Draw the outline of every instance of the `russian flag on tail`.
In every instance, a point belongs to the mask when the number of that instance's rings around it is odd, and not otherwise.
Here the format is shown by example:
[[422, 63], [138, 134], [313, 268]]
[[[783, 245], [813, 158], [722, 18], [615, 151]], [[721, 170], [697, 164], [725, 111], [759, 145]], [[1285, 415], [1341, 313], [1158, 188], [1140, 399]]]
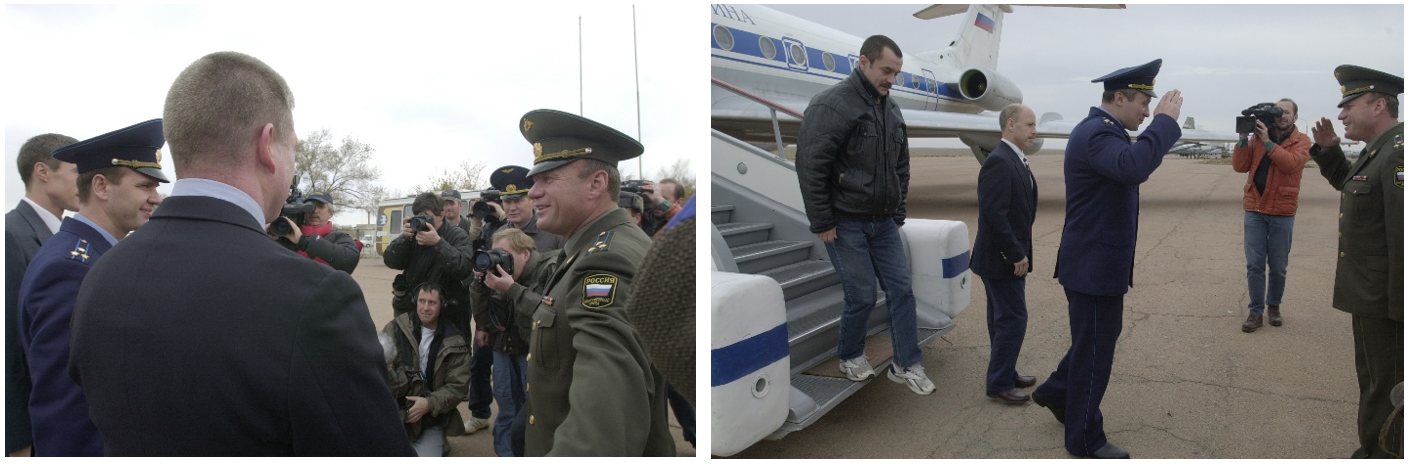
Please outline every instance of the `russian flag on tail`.
[[974, 25], [992, 34], [993, 33], [994, 21], [990, 18], [986, 16], [982, 13], [977, 13], [977, 17]]

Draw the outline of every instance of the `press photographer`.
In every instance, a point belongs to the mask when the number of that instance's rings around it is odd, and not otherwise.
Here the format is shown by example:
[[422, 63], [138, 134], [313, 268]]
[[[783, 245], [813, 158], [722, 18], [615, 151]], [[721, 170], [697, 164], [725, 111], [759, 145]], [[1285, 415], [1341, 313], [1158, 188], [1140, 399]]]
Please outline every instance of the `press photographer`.
[[434, 283], [426, 283], [416, 288], [416, 313], [401, 314], [385, 325], [381, 333], [395, 339], [394, 359], [391, 363], [391, 392], [404, 406], [402, 416], [413, 447], [420, 457], [440, 457], [449, 453], [446, 437], [464, 434], [457, 405], [466, 395], [468, 378], [469, 352], [465, 337], [451, 324], [442, 323], [442, 289]]
[[351, 274], [360, 262], [361, 244], [348, 234], [334, 231], [331, 219], [334, 213], [331, 196], [325, 192], [317, 192], [303, 197], [295, 186], [279, 217], [270, 226], [268, 232], [279, 243], [292, 251], [338, 270]]
[[507, 228], [493, 235], [492, 250], [477, 252], [473, 260], [475, 280], [468, 286], [476, 325], [476, 347], [489, 346], [493, 352], [493, 395], [500, 409], [494, 427], [494, 447], [497, 455], [504, 457], [514, 456], [510, 441], [510, 424], [525, 401], [524, 385], [527, 373], [528, 341], [531, 335], [533, 313], [543, 299], [541, 286], [552, 271], [552, 266], [545, 264], [553, 256], [538, 252], [533, 239], [519, 229]]
[[490, 238], [504, 223], [505, 215], [499, 190], [488, 190], [481, 192], [479, 199], [474, 202], [471, 207], [471, 213], [472, 225], [470, 233], [473, 250], [484, 250], [490, 243]]
[[462, 214], [463, 207], [462, 196], [459, 190], [455, 189], [449, 189], [441, 193], [441, 199], [444, 201], [442, 215], [445, 221], [462, 229], [471, 237], [477, 236], [472, 230], [471, 221]]
[[1297, 106], [1291, 99], [1283, 99], [1276, 103], [1260, 103], [1245, 110], [1235, 122], [1241, 139], [1232, 155], [1234, 172], [1249, 173], [1244, 189], [1244, 244], [1249, 295], [1248, 316], [1240, 329], [1247, 334], [1263, 326], [1265, 307], [1270, 325], [1281, 326], [1283, 321], [1280, 308], [1285, 286], [1288, 258], [1292, 242], [1292, 234], [1302, 174], [1310, 157], [1311, 139], [1296, 128]]
[[386, 267], [404, 271], [393, 280], [393, 305], [394, 313], [399, 314], [413, 311], [416, 305], [415, 296], [408, 291], [428, 282], [436, 283], [445, 290], [444, 299], [446, 315], [461, 333], [468, 333], [469, 314], [466, 308], [467, 294], [461, 282], [471, 276], [470, 258], [473, 254], [468, 237], [461, 228], [446, 223], [442, 218], [442, 200], [433, 193], [421, 193], [412, 203], [413, 216], [404, 220], [403, 232], [388, 245], [383, 257]]

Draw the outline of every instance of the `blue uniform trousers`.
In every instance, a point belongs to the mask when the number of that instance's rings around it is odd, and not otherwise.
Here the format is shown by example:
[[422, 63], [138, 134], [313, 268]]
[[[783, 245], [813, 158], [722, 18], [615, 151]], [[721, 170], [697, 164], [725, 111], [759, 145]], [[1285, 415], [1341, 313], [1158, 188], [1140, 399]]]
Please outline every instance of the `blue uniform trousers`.
[[1124, 295], [1110, 296], [1091, 295], [1065, 288], [1069, 306], [1072, 345], [1053, 373], [1032, 395], [1046, 402], [1065, 405], [1065, 446], [1070, 455], [1088, 456], [1107, 443], [1103, 427], [1103, 417], [1099, 407], [1110, 378], [1116, 341], [1121, 332]]
[[986, 381], [986, 392], [995, 394], [1009, 391], [1015, 388], [1014, 380], [1017, 376], [1016, 363], [1025, 336], [1028, 317], [1025, 298], [1025, 278], [997, 280], [980, 276], [986, 288], [988, 327], [991, 350]]

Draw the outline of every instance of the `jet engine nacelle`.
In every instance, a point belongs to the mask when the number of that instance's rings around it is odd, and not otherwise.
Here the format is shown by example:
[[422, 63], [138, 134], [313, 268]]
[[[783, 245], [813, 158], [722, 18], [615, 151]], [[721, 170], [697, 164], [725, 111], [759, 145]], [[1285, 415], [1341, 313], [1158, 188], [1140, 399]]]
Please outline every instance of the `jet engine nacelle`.
[[998, 111], [1011, 103], [1022, 103], [1022, 93], [1018, 86], [993, 70], [975, 68], [968, 70], [961, 74], [958, 84], [951, 84], [958, 87], [958, 91], [972, 103], [986, 110], [993, 111]]

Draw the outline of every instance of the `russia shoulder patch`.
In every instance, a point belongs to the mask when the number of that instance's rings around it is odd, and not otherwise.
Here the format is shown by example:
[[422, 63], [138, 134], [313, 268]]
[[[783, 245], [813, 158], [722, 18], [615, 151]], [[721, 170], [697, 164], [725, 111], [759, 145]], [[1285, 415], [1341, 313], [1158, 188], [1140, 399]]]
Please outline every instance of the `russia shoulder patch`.
[[611, 305], [614, 301], [616, 288], [619, 280], [617, 276], [608, 274], [593, 274], [584, 278], [583, 283], [583, 291], [582, 306], [591, 309], [600, 309]]
[[1403, 189], [1404, 187], [1404, 170], [1403, 165], [1399, 165], [1396, 169], [1395, 181], [1394, 182], [1397, 187]]

